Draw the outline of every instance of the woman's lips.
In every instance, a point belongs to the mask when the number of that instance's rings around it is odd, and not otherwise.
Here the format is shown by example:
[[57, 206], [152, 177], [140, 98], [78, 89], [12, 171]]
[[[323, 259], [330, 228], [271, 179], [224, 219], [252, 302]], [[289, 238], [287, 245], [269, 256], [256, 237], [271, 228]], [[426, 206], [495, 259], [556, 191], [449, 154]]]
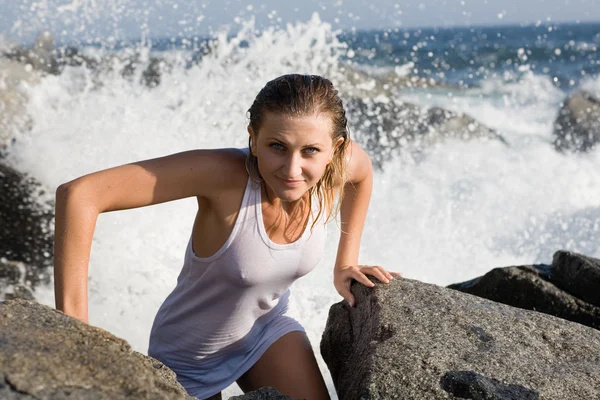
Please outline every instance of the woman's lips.
[[286, 186], [295, 187], [299, 186], [305, 181], [301, 180], [291, 180], [279, 178]]

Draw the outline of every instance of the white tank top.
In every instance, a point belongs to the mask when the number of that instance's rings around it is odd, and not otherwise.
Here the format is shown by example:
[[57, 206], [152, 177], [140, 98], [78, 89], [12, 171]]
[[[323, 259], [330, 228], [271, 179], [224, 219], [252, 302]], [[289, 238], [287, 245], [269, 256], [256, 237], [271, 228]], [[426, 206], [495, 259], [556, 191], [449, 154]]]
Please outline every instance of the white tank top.
[[235, 381], [257, 361], [270, 344], [289, 331], [303, 329], [300, 325], [287, 315], [289, 288], [295, 280], [310, 272], [322, 258], [326, 235], [324, 219], [318, 222], [311, 231], [311, 225], [319, 210], [314, 210], [301, 237], [292, 244], [276, 244], [268, 236], [263, 223], [260, 186], [249, 177], [238, 216], [231, 234], [223, 246], [212, 256], [203, 259], [194, 254], [191, 237], [188, 243], [184, 264], [175, 288], [161, 306], [155, 318], [150, 337], [149, 355], [159, 360], [176, 372], [179, 380], [190, 394], [201, 398], [211, 396]]

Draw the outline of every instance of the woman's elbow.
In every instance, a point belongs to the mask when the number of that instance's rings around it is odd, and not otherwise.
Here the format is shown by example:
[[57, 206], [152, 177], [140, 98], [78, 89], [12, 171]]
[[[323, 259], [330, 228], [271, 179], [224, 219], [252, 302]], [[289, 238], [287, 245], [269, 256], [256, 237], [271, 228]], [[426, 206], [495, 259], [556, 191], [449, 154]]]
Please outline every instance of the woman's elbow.
[[72, 198], [82, 191], [81, 184], [79, 180], [80, 179], [77, 179], [67, 182], [61, 184], [57, 187], [55, 195], [57, 205], [60, 201], [62, 203], [71, 198]]
[[63, 183], [57, 187], [55, 194], [55, 203], [56, 211], [69, 207], [73, 205], [83, 206], [89, 209], [90, 208], [98, 209], [97, 205], [93, 199], [92, 192], [83, 178], [78, 178], [77, 179]]

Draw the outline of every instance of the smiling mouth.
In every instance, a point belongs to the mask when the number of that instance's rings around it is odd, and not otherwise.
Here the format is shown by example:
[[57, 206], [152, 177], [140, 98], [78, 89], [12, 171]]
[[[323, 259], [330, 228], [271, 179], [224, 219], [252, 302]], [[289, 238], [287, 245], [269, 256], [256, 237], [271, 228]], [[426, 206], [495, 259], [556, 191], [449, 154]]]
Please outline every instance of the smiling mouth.
[[297, 186], [303, 183], [305, 181], [301, 180], [290, 180], [279, 178], [285, 185], [290, 186]]

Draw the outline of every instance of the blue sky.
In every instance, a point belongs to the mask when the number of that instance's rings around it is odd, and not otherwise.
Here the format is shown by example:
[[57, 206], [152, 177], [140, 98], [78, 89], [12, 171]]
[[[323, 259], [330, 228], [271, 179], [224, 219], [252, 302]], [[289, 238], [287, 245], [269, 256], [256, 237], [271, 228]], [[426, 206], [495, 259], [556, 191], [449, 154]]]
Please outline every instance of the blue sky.
[[280, 0], [153, 0], [0, 0], [0, 33], [13, 39], [27, 41], [42, 29], [49, 29], [56, 37], [73, 38], [85, 38], [105, 37], [115, 34], [120, 37], [138, 38], [143, 30], [153, 37], [167, 37], [182, 33], [187, 36], [204, 35], [223, 25], [236, 26], [235, 18], [253, 16], [259, 28], [268, 25], [308, 20], [314, 12], [318, 12], [322, 20], [329, 22], [336, 28], [347, 29], [351, 28], [362, 29], [400, 27], [414, 27], [478, 25], [576, 21], [587, 22], [600, 20], [600, 0], [411, 0], [399, 1], [377, 0], [309, 0], [296, 1]]

